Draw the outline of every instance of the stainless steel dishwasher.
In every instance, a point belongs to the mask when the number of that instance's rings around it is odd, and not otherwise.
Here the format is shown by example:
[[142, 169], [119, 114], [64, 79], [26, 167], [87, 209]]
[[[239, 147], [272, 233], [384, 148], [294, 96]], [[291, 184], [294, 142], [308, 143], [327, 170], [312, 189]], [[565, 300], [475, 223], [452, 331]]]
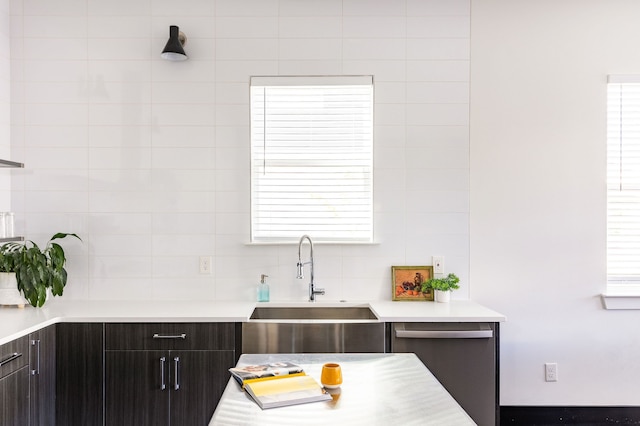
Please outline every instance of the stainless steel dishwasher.
[[391, 352], [397, 353], [406, 352], [415, 353], [425, 365], [473, 419], [479, 426], [493, 426], [499, 424], [499, 371], [498, 367], [499, 351], [499, 323], [391, 323]]

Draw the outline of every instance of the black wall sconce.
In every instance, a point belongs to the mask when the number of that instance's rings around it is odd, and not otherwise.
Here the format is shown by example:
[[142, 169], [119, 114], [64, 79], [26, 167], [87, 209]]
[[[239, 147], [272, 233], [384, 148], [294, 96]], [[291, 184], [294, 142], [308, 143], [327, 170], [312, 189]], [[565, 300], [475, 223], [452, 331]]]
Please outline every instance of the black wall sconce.
[[162, 52], [161, 57], [164, 59], [172, 61], [182, 61], [188, 59], [183, 47], [187, 40], [186, 36], [183, 32], [179, 31], [179, 27], [171, 25], [170, 28], [170, 35], [169, 39]]

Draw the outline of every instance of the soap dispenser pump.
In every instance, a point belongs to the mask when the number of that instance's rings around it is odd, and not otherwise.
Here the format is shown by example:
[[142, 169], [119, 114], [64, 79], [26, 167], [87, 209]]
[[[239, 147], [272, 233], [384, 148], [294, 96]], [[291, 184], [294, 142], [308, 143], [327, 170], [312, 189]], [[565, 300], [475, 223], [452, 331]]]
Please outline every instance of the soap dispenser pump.
[[258, 283], [257, 294], [257, 301], [260, 302], [268, 302], [270, 297], [269, 290], [269, 286], [266, 281], [267, 276], [269, 275], [261, 274], [261, 277], [259, 285]]

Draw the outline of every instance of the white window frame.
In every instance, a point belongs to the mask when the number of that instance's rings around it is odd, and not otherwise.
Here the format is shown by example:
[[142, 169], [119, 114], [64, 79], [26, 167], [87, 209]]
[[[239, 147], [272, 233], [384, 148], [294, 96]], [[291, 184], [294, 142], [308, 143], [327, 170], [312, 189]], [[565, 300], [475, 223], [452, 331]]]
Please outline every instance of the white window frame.
[[607, 309], [640, 309], [640, 75], [610, 75], [608, 79], [607, 92], [607, 289], [602, 298]]
[[317, 242], [346, 243], [373, 243], [373, 76], [261, 76], [250, 79], [251, 134], [251, 243], [297, 242], [302, 235], [308, 234]]

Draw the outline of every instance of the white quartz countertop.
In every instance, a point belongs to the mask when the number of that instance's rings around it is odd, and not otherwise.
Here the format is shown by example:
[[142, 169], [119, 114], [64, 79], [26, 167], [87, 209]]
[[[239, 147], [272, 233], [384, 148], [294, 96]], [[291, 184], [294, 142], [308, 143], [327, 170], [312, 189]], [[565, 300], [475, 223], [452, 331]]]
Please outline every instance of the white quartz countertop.
[[346, 306], [369, 306], [381, 322], [501, 322], [507, 320], [503, 315], [470, 300], [459, 301], [455, 300], [450, 303], [385, 301], [339, 302], [319, 302], [312, 304], [308, 302], [292, 302], [288, 301], [260, 303], [252, 302], [172, 301], [100, 301], [68, 300], [57, 298], [49, 301], [40, 309], [29, 306], [22, 308], [0, 306], [0, 345], [52, 324], [63, 322], [247, 322], [255, 306], [293, 306], [297, 307]]

